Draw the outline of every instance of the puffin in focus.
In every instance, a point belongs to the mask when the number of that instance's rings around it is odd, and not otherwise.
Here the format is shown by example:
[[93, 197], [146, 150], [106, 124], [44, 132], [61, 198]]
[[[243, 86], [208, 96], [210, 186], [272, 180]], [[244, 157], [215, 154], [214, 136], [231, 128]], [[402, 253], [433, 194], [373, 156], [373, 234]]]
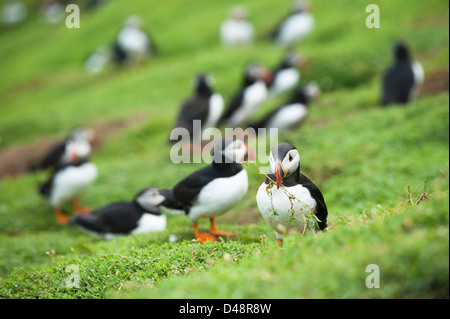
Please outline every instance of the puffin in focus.
[[320, 190], [313, 182], [300, 172], [300, 158], [299, 153], [295, 146], [287, 143], [281, 143], [272, 148], [269, 159], [271, 172], [259, 188], [257, 192], [256, 199], [258, 207], [265, 221], [274, 229], [276, 236], [278, 245], [282, 248], [284, 235], [293, 231], [298, 232], [303, 235], [307, 229], [324, 230], [327, 226], [327, 219], [328, 213], [326, 204], [323, 196]]
[[86, 141], [80, 140], [69, 140], [64, 155], [64, 164], [60, 164], [55, 168], [53, 173], [49, 179], [41, 185], [39, 190], [41, 195], [47, 198], [53, 207], [55, 217], [58, 223], [65, 224], [69, 221], [70, 217], [62, 212], [62, 206], [65, 202], [72, 201], [73, 211], [77, 214], [89, 213], [90, 209], [81, 206], [78, 197], [81, 193], [93, 183], [97, 176], [98, 171], [96, 165], [89, 161], [86, 150], [90, 148]]
[[305, 67], [308, 63], [307, 59], [297, 53], [290, 51], [285, 54], [279, 66], [275, 68], [272, 72], [273, 76], [272, 81], [268, 84], [269, 92], [269, 97], [273, 98], [291, 90], [297, 86], [300, 80], [300, 68]]
[[312, 82], [302, 86], [283, 104], [269, 113], [264, 117], [258, 121], [249, 124], [248, 126], [258, 131], [259, 128], [263, 128], [268, 129], [275, 128], [282, 131], [298, 128], [303, 122], [307, 116], [309, 107], [311, 101], [317, 99], [321, 94], [320, 89], [316, 83]]
[[301, 1], [294, 1], [292, 5], [292, 9], [290, 14], [282, 20], [271, 34], [271, 40], [283, 47], [291, 47], [304, 39], [314, 30], [314, 17], [310, 11], [311, 6], [309, 2]]
[[148, 34], [144, 31], [141, 19], [138, 16], [134, 15], [125, 20], [124, 26], [117, 36], [116, 40], [113, 47], [113, 61], [119, 65], [128, 65], [137, 66], [146, 62], [149, 58], [157, 53], [155, 43]]
[[50, 168], [55, 168], [59, 165], [63, 165], [68, 163], [69, 157], [67, 156], [68, 152], [67, 147], [72, 141], [80, 141], [78, 148], [84, 148], [83, 152], [83, 157], [87, 157], [91, 154], [92, 146], [99, 144], [100, 138], [96, 132], [89, 128], [83, 127], [77, 127], [71, 131], [68, 137], [64, 140], [59, 142], [52, 146], [44, 156], [36, 163], [31, 164], [28, 171], [33, 171], [44, 170]]
[[[182, 180], [171, 189], [171, 193], [161, 205], [170, 210], [182, 210], [192, 222], [194, 230], [194, 236], [202, 242], [211, 241], [216, 242], [216, 235], [233, 235], [233, 233], [229, 233], [217, 230], [215, 222], [215, 218], [225, 213], [236, 205], [244, 196], [248, 189], [248, 178], [247, 173], [241, 163], [246, 161], [255, 159], [254, 153], [242, 140], [234, 138], [224, 138], [218, 143], [214, 147], [212, 158], [212, 163], [208, 166], [196, 171]], [[211, 233], [200, 233], [198, 229], [198, 218], [209, 218], [211, 227]]]
[[[180, 111], [177, 121], [171, 133], [171, 142], [177, 141], [177, 139], [172, 139], [175, 135], [179, 139], [182, 135], [181, 129], [184, 129], [188, 131], [191, 142], [197, 141], [201, 143], [202, 137], [202, 133], [209, 128], [217, 125], [224, 108], [224, 101], [221, 95], [213, 91], [213, 79], [210, 75], [202, 73], [202, 74], [197, 75], [194, 81], [195, 94], [191, 97], [185, 100], [182, 105]], [[194, 120], [200, 121], [201, 126], [197, 126], [194, 124]]]
[[248, 14], [245, 7], [239, 6], [234, 6], [230, 11], [228, 20], [223, 21], [220, 27], [220, 39], [223, 46], [227, 48], [233, 48], [238, 47], [249, 46], [253, 43], [254, 37], [254, 30], [253, 26], [247, 19]]
[[156, 187], [148, 187], [141, 190], [137, 193], [132, 201], [127, 201], [115, 202], [91, 212], [90, 214], [77, 215], [67, 223], [70, 225], [76, 225], [90, 233], [106, 240], [110, 240], [120, 236], [162, 231], [166, 228], [166, 215], [162, 214], [158, 206], [166, 199]]
[[240, 89], [231, 99], [226, 110], [223, 114], [219, 123], [229, 125], [234, 127], [238, 126], [246, 121], [268, 97], [268, 90], [267, 86], [272, 79], [272, 75], [271, 71], [264, 67], [260, 63], [252, 62], [246, 66], [242, 85]]
[[393, 48], [395, 58], [395, 62], [385, 73], [383, 77], [382, 90], [383, 88], [382, 97], [382, 106], [386, 106], [390, 104], [405, 104], [414, 100], [417, 95], [421, 85], [424, 80], [424, 70], [421, 64], [416, 61], [412, 61], [409, 51], [406, 45], [402, 43], [396, 43]]

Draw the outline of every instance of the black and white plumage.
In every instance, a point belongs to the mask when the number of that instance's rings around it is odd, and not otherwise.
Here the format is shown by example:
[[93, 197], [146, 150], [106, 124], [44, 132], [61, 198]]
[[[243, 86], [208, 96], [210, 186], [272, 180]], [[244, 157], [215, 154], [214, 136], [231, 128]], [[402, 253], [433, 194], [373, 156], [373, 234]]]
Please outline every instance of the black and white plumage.
[[245, 70], [242, 86], [239, 90], [231, 99], [226, 110], [223, 114], [220, 123], [227, 124], [234, 127], [238, 126], [246, 121], [268, 97], [267, 83], [271, 82], [272, 76], [271, 71], [259, 64], [261, 63], [253, 62], [248, 64]]
[[310, 11], [310, 3], [303, 1], [294, 1], [292, 7], [291, 13], [280, 22], [271, 34], [271, 38], [274, 42], [283, 47], [290, 47], [303, 40], [314, 30], [314, 17]]
[[320, 89], [316, 83], [312, 82], [302, 86], [284, 103], [269, 113], [258, 121], [251, 123], [247, 126], [257, 130], [260, 128], [270, 129], [275, 128], [281, 131], [294, 129], [300, 126], [304, 121], [308, 114], [309, 105], [312, 100], [317, 99], [320, 95]]
[[70, 220], [68, 224], [78, 226], [90, 233], [106, 240], [110, 240], [120, 236], [162, 231], [166, 228], [166, 215], [162, 214], [158, 206], [166, 199], [156, 187], [147, 187], [138, 192], [132, 201], [122, 201], [113, 203], [93, 211], [89, 214], [79, 215]]
[[[203, 242], [209, 240], [214, 242], [217, 238], [213, 235], [231, 235], [231, 233], [222, 232], [217, 230], [215, 224], [215, 218], [225, 213], [239, 202], [243, 198], [247, 191], [248, 187], [248, 178], [247, 173], [241, 164], [248, 159], [252, 159], [252, 152], [240, 139], [225, 138], [220, 143], [215, 146], [212, 164], [201, 169], [193, 173], [185, 178], [172, 188], [170, 196], [165, 195], [167, 200], [161, 205], [165, 208], [184, 211], [193, 224], [195, 237]], [[199, 218], [209, 218], [211, 223], [211, 233], [199, 233], [197, 223]]]
[[417, 95], [420, 87], [424, 80], [424, 70], [420, 63], [416, 61], [412, 61], [409, 51], [406, 45], [402, 43], [395, 44], [393, 49], [395, 58], [395, 63], [385, 73], [383, 79], [382, 106], [386, 106], [390, 104], [405, 104], [412, 101]]
[[313, 182], [300, 172], [300, 158], [299, 153], [293, 145], [286, 143], [281, 143], [272, 148], [270, 155], [270, 164], [271, 172], [266, 180], [259, 188], [256, 197], [258, 207], [263, 217], [270, 226], [274, 229], [278, 243], [281, 247], [284, 234], [294, 231], [304, 234], [308, 227], [312, 226], [304, 216], [311, 213], [315, 215], [319, 221], [316, 230], [324, 230], [327, 226], [327, 220], [328, 212], [323, 195], [319, 189]]
[[69, 154], [68, 145], [75, 141], [81, 141], [76, 144], [78, 160], [89, 157], [91, 153], [93, 145], [96, 145], [100, 139], [98, 134], [90, 128], [82, 127], [77, 127], [72, 130], [68, 137], [64, 140], [59, 142], [52, 146], [42, 158], [38, 162], [30, 164], [29, 171], [33, 171], [42, 170], [50, 168], [55, 168], [59, 165], [64, 165], [70, 162], [68, 155]]
[[148, 33], [143, 30], [142, 21], [138, 16], [131, 16], [125, 20], [124, 26], [117, 36], [116, 40], [113, 46], [113, 61], [119, 65], [129, 65], [136, 66], [145, 63], [149, 58], [157, 53], [155, 43]]
[[300, 80], [300, 68], [305, 67], [308, 62], [306, 58], [297, 53], [290, 51], [285, 54], [281, 62], [272, 72], [273, 76], [272, 81], [268, 84], [269, 92], [269, 97], [272, 98], [276, 97], [295, 88], [298, 84]]
[[221, 43], [224, 47], [229, 48], [233, 48], [245, 46], [249, 46], [253, 43], [254, 37], [254, 30], [253, 26], [247, 19], [248, 14], [245, 7], [239, 6], [234, 6], [230, 12], [230, 16], [227, 20], [223, 21], [220, 27], [220, 37]]
[[94, 182], [98, 173], [96, 165], [83, 156], [86, 148], [86, 142], [82, 140], [72, 140], [67, 143], [66, 151], [64, 155], [69, 160], [64, 164], [60, 164], [54, 169], [53, 173], [47, 181], [41, 185], [39, 190], [41, 194], [48, 199], [54, 210], [55, 218], [59, 223], [64, 224], [69, 220], [69, 216], [62, 213], [61, 209], [62, 205], [66, 202], [72, 201], [73, 208], [75, 213], [88, 213], [90, 210], [79, 205], [78, 196]]
[[[185, 100], [182, 105], [180, 111], [177, 121], [171, 134], [171, 137], [179, 137], [182, 135], [181, 129], [185, 129], [189, 134], [191, 141], [201, 141], [203, 132], [209, 128], [214, 127], [217, 125], [224, 108], [224, 102], [222, 97], [219, 93], [215, 93], [213, 89], [213, 78], [207, 74], [201, 74], [197, 75], [194, 81], [195, 94], [191, 97]], [[194, 125], [195, 120], [200, 121], [201, 127], [198, 125]], [[171, 138], [172, 142], [176, 140]]]

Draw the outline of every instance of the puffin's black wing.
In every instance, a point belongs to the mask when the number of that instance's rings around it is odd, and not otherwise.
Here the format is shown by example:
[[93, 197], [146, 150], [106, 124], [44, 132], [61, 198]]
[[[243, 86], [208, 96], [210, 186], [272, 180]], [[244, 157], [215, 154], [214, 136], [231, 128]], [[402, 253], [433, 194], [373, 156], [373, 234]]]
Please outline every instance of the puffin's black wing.
[[407, 103], [412, 88], [414, 84], [414, 74], [412, 68], [408, 62], [401, 62], [394, 65], [394, 66], [387, 70], [383, 78], [383, 88], [382, 105], [387, 105], [393, 103]]
[[239, 108], [242, 104], [244, 97], [244, 90], [240, 90], [231, 100], [226, 111], [223, 114], [220, 120], [220, 124], [230, 119], [236, 110], [240, 109]]
[[144, 211], [138, 205], [133, 202], [117, 202], [106, 206], [85, 215], [78, 215], [68, 223], [72, 225], [78, 225], [88, 230], [100, 233], [104, 233], [127, 234], [137, 227], [137, 223], [139, 219]]
[[229, 164], [222, 164], [224, 169], [219, 169], [212, 165], [207, 166], [191, 174], [177, 184], [173, 189], [173, 196], [183, 207], [183, 208], [187, 214], [191, 206], [197, 198], [203, 187], [212, 181], [217, 178], [228, 177], [232, 176], [239, 172], [243, 167], [239, 164], [231, 163]]
[[185, 101], [182, 106], [180, 112], [178, 119], [176, 123], [175, 127], [183, 127], [189, 130], [192, 134], [193, 120], [200, 120], [203, 125], [207, 118], [209, 110], [209, 98], [205, 98], [197, 96], [194, 96]]
[[32, 171], [47, 169], [48, 168], [57, 165], [64, 154], [66, 145], [65, 140], [54, 145], [44, 157], [36, 164], [32, 164], [29, 169]]
[[321, 231], [327, 227], [327, 220], [328, 212], [323, 195], [317, 186], [308, 178], [304, 175], [300, 173], [300, 177], [299, 182], [301, 185], [309, 190], [312, 197], [316, 200], [317, 206], [316, 211], [316, 215], [319, 220], [318, 225]]

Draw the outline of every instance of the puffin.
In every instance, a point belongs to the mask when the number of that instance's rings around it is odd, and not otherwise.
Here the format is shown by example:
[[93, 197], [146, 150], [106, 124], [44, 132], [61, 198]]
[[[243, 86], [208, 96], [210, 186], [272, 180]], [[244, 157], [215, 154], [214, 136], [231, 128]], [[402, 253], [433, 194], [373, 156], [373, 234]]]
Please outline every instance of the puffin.
[[[216, 228], [215, 219], [235, 206], [245, 195], [248, 189], [248, 174], [241, 164], [242, 162], [255, 160], [255, 155], [251, 149], [241, 140], [234, 137], [228, 137], [222, 139], [214, 145], [211, 164], [196, 171], [183, 179], [172, 188], [161, 206], [169, 210], [183, 211], [191, 221], [193, 226], [195, 238], [202, 242], [210, 241], [215, 242], [217, 236], [235, 235], [232, 233], [221, 231]], [[198, 229], [198, 221], [201, 217], [210, 219], [211, 233], [200, 233]]]
[[272, 79], [272, 75], [271, 71], [259, 63], [254, 61], [247, 64], [245, 70], [241, 87], [238, 92], [234, 94], [221, 118], [219, 123], [236, 127], [245, 122], [268, 97], [268, 90], [267, 86]]
[[33, 172], [34, 171], [44, 170], [50, 168], [55, 168], [59, 165], [63, 165], [68, 163], [69, 157], [67, 156], [68, 152], [67, 148], [69, 144], [73, 141], [80, 140], [81, 142], [77, 144], [79, 149], [84, 147], [83, 157], [87, 157], [91, 154], [92, 147], [98, 144], [100, 140], [99, 134], [93, 130], [86, 127], [80, 126], [75, 128], [69, 133], [68, 137], [52, 146], [38, 162], [32, 163], [29, 167], [29, 171]]
[[156, 46], [154, 41], [143, 29], [142, 21], [139, 16], [134, 15], [127, 18], [124, 23], [124, 27], [119, 32], [113, 46], [113, 62], [120, 66], [127, 65], [137, 66], [143, 64], [152, 56], [157, 54]]
[[242, 6], [234, 6], [230, 11], [229, 18], [222, 22], [220, 29], [220, 41], [223, 47], [228, 48], [232, 48], [249, 46], [253, 44], [254, 38], [254, 29], [252, 24], [248, 20], [248, 14], [246, 8]]
[[300, 68], [307, 66], [308, 60], [301, 55], [292, 51], [288, 51], [284, 56], [280, 64], [272, 71], [273, 76], [272, 81], [268, 84], [269, 92], [269, 98], [274, 98], [295, 88], [298, 84], [300, 80]]
[[387, 106], [390, 104], [405, 104], [414, 100], [424, 80], [424, 70], [421, 64], [417, 61], [413, 61], [410, 55], [408, 47], [404, 43], [398, 42], [393, 47], [395, 62], [384, 74], [382, 82], [382, 106]]
[[20, 0], [7, 0], [2, 8], [0, 16], [0, 20], [3, 25], [10, 26], [18, 24], [22, 22], [26, 18], [28, 11], [27, 6]]
[[[224, 108], [224, 101], [222, 95], [214, 92], [213, 88], [214, 80], [211, 76], [205, 73], [199, 73], [194, 80], [194, 95], [184, 101], [181, 106], [178, 118], [171, 134], [181, 137], [181, 129], [188, 130], [191, 141], [201, 141], [203, 132], [209, 128], [214, 127], [217, 125]], [[197, 131], [194, 120], [200, 121], [201, 127], [199, 126]], [[171, 139], [171, 143], [178, 140]]]
[[[300, 172], [300, 156], [296, 147], [287, 143], [280, 143], [271, 149], [269, 158], [270, 164], [270, 173], [258, 189], [256, 196], [257, 205], [261, 214], [265, 220], [273, 229], [275, 233], [278, 245], [282, 248], [284, 235], [291, 232], [298, 232], [303, 235], [307, 229], [313, 228], [317, 231], [321, 231], [327, 227], [327, 222], [328, 210], [323, 196], [319, 188], [307, 177]], [[310, 217], [314, 214], [313, 218]]]
[[280, 46], [285, 47], [291, 47], [303, 40], [314, 30], [314, 17], [310, 11], [311, 6], [309, 2], [303, 1], [293, 1], [292, 8], [290, 14], [282, 20], [270, 34], [271, 40]]
[[120, 236], [162, 231], [166, 228], [166, 215], [162, 214], [159, 205], [165, 200], [164, 196], [160, 194], [159, 189], [155, 187], [145, 187], [137, 193], [132, 201], [125, 201], [115, 202], [93, 211], [88, 214], [77, 215], [68, 222], [69, 225], [74, 225], [80, 227], [89, 233], [106, 240], [111, 240]]
[[63, 164], [58, 164], [49, 179], [41, 185], [39, 190], [40, 194], [47, 198], [52, 206], [56, 220], [60, 224], [65, 224], [69, 221], [70, 217], [62, 212], [62, 205], [71, 200], [73, 209], [76, 214], [90, 213], [90, 209], [86, 207], [81, 207], [78, 196], [94, 182], [97, 176], [98, 171], [96, 165], [89, 160], [86, 150], [89, 146], [85, 140], [70, 140], [67, 144], [64, 156], [65, 160]]
[[303, 123], [308, 114], [309, 105], [311, 101], [317, 99], [321, 93], [319, 86], [313, 81], [302, 86], [294, 92], [294, 94], [285, 102], [258, 121], [248, 124], [248, 127], [255, 129], [256, 131], [260, 128], [270, 129], [275, 128], [281, 131], [289, 130], [297, 128]]

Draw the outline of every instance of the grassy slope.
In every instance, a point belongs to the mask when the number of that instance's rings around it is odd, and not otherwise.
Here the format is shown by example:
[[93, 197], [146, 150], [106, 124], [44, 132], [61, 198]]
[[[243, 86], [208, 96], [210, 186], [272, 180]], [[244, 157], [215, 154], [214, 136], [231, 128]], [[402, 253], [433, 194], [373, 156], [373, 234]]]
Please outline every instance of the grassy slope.
[[[54, 298], [125, 296], [132, 290], [131, 297], [221, 297], [287, 298], [308, 297], [437, 297], [448, 294], [448, 176], [448, 94], [424, 97], [408, 108], [378, 109], [379, 73], [391, 59], [389, 53], [391, 42], [399, 38], [407, 39], [428, 74], [448, 65], [448, 4], [444, 1], [423, 2], [380, 1], [382, 29], [366, 30], [364, 6], [351, 1], [319, 2], [315, 6], [317, 30], [301, 49], [311, 60], [311, 67], [303, 73], [303, 80], [316, 80], [325, 90], [323, 98], [314, 105], [308, 123], [297, 132], [282, 134], [279, 139], [298, 145], [302, 154], [302, 170], [322, 188], [330, 211], [331, 230], [315, 238], [288, 238], [285, 249], [278, 251], [273, 242], [273, 232], [260, 218], [255, 206], [254, 195], [262, 179], [255, 167], [249, 166], [250, 188], [246, 198], [220, 220], [221, 227], [239, 233], [236, 241], [202, 245], [193, 243], [190, 222], [182, 216], [169, 216], [169, 228], [161, 233], [125, 238], [105, 243], [88, 236], [78, 230], [56, 226], [47, 204], [35, 194], [36, 182], [46, 177], [43, 173], [0, 182], [0, 254], [1, 298], [32, 298], [36, 296]], [[52, 134], [61, 135], [78, 123], [96, 124], [137, 114], [144, 116], [145, 121], [105, 140], [94, 159], [101, 172], [97, 181], [82, 200], [93, 207], [128, 198], [145, 185], [169, 186], [203, 164], [173, 166], [168, 160], [169, 147], [164, 143], [180, 101], [188, 94], [191, 75], [200, 70], [210, 70], [216, 78], [218, 90], [228, 97], [238, 84], [240, 69], [245, 62], [255, 58], [269, 65], [275, 64], [281, 53], [279, 49], [261, 41], [251, 48], [234, 52], [224, 52], [217, 43], [217, 25], [231, 3], [223, 1], [212, 7], [205, 1], [171, 1], [162, 5], [141, 1], [133, 5], [117, 1], [92, 14], [83, 16], [80, 30], [43, 27], [36, 19], [10, 32], [0, 33], [2, 63], [1, 68], [10, 78], [0, 84], [0, 149], [34, 141]], [[110, 40], [122, 18], [135, 11], [142, 12], [151, 27], [157, 29], [162, 55], [142, 69], [88, 76], [80, 68], [80, 59], [98, 45]], [[260, 37], [285, 9], [270, 1], [252, 1], [247, 4]], [[408, 185], [419, 194], [425, 177], [431, 199], [411, 208], [393, 208], [406, 199]], [[382, 289], [366, 289], [364, 267], [371, 262], [380, 265]], [[68, 263], [80, 266], [82, 288], [75, 290], [65, 288], [65, 267]], [[170, 233], [179, 237], [176, 243], [167, 243]], [[261, 114], [277, 102], [262, 107]], [[205, 288], [198, 292], [193, 288], [200, 285]], [[244, 277], [250, 284], [241, 286]], [[33, 51], [33, 59], [26, 58]], [[237, 225], [245, 221], [251, 225]]]

